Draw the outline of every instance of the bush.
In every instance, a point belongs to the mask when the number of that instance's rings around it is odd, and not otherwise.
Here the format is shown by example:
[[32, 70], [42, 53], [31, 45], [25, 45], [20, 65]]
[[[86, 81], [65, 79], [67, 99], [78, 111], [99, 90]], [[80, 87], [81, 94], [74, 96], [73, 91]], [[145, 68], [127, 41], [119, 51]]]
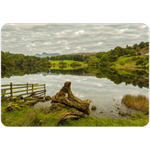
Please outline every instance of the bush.
[[78, 62], [76, 61], [72, 63], [71, 62], [70, 66], [80, 66], [82, 65]]
[[132, 60], [136, 60], [140, 57], [137, 56], [134, 56], [133, 55]]
[[123, 97], [121, 102], [125, 104], [127, 107], [141, 111], [147, 114], [149, 114], [149, 100], [146, 96], [142, 95], [137, 95], [137, 96], [126, 94], [128, 95], [126, 95]]
[[123, 66], [125, 63], [126, 62], [121, 61], [120, 64], [121, 65]]

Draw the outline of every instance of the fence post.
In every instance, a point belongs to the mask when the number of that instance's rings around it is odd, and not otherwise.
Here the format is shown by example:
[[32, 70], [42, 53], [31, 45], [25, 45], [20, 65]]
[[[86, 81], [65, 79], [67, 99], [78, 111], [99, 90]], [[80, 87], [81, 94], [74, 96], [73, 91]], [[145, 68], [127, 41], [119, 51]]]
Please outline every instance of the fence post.
[[27, 95], [28, 93], [28, 81], [27, 83]]
[[13, 97], [12, 88], [12, 82], [10, 82], [10, 93], [11, 97]]
[[32, 95], [31, 93], [33, 99], [33, 83], [32, 85]]
[[45, 83], [44, 85], [44, 98], [45, 96], [46, 90], [45, 87]]
[[33, 88], [34, 84], [32, 84], [32, 94], [33, 92]]

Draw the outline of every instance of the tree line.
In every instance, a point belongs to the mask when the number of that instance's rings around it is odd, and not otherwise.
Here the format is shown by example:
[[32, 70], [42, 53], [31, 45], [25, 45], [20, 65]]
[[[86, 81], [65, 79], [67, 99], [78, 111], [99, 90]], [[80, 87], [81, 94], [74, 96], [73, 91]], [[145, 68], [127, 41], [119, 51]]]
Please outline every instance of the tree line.
[[30, 56], [28, 55], [26, 56], [22, 54], [14, 54], [7, 52], [5, 52], [1, 51], [1, 68], [4, 69], [8, 69], [12, 67], [19, 66], [46, 66], [50, 65], [50, 63], [48, 59], [49, 58], [42, 58], [34, 56]]
[[90, 56], [85, 55], [87, 56], [80, 55], [76, 54], [78, 55], [64, 55], [56, 56], [52, 56], [51, 55], [50, 60], [69, 60], [80, 61], [84, 62], [82, 61], [87, 61], [88, 63], [88, 61], [90, 57]]
[[[149, 42], [142, 42], [139, 44], [135, 44], [132, 46], [128, 46], [127, 44], [126, 48], [123, 48], [119, 46], [116, 47], [107, 52], [100, 52], [96, 53], [96, 55], [95, 56], [91, 56], [89, 60], [89, 63], [87, 63], [91, 66], [93, 65], [104, 66], [108, 66], [113, 64], [113, 62], [114, 62], [119, 58], [117, 57], [126, 56], [128, 57], [133, 56], [138, 56], [141, 54], [139, 53], [142, 48], [150, 49], [149, 48]], [[144, 65], [148, 63], [149, 62], [149, 58], [148, 56], [144, 58], [139, 58], [139, 61], [138, 59], [136, 65]]]

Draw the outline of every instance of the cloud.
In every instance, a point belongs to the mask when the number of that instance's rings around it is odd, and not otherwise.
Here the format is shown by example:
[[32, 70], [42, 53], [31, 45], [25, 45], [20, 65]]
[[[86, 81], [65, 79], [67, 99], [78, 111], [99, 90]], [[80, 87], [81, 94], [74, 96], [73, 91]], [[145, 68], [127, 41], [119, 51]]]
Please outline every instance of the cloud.
[[64, 54], [80, 52], [92, 52], [108, 51], [118, 46], [124, 47], [127, 45], [132, 45], [136, 43], [140, 43], [142, 41], [148, 41], [149, 37], [149, 31], [148, 27], [144, 24], [7, 24], [2, 27], [1, 37], [2, 49], [4, 52], [8, 51], [14, 53], [22, 53], [26, 55], [33, 55], [36, 53], [50, 52], [52, 53], [59, 52], [60, 54]]

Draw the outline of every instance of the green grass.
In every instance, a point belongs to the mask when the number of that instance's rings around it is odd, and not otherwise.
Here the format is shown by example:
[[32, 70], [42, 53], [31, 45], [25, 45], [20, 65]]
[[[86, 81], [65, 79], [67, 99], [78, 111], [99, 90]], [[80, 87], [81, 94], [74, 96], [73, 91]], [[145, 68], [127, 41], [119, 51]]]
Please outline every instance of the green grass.
[[[74, 119], [68, 119], [59, 123], [59, 125], [58, 122], [64, 112], [65, 114], [67, 110], [65, 109], [60, 110], [53, 113], [44, 113], [44, 109], [38, 108], [39, 109], [35, 109], [31, 106], [26, 107], [22, 107], [21, 110], [15, 110], [7, 112], [5, 109], [9, 102], [2, 102], [1, 105], [1, 119], [2, 123], [6, 126], [57, 126], [57, 123], [59, 127], [60, 126], [146, 126], [149, 121], [149, 115], [138, 114], [134, 114], [130, 119], [121, 119], [101, 118], [97, 118], [90, 116], [86, 118]], [[73, 109], [71, 109], [71, 111], [76, 111]]]
[[[114, 62], [115, 66], [115, 68], [132, 68], [143, 67], [141, 65], [137, 66], [136, 65], [136, 61], [138, 60], [133, 60], [132, 57], [146, 57], [144, 56], [132, 56], [130, 57], [118, 57], [118, 59]], [[120, 62], [124, 62], [125, 64], [124, 65], [120, 65]], [[147, 67], [150, 65], [148, 64], [145, 66]]]
[[75, 70], [80, 69], [86, 67], [84, 66], [79, 66], [73, 67], [69, 66], [62, 68], [58, 66], [51, 66], [50, 70], [51, 69], [52, 70], [56, 69], [54, 70]]
[[[66, 64], [64, 68], [63, 66], [63, 70], [73, 70], [80, 69], [84, 67], [85, 67], [89, 66], [83, 62], [79, 61], [67, 60], [63, 60], [63, 62], [63, 63], [67, 63], [67, 66]], [[59, 61], [55, 60], [56, 61], [51, 60], [50, 61], [52, 65], [50, 69], [53, 70], [54, 69], [58, 70], [56, 69], [61, 70], [62, 69], [59, 64], [61, 62], [62, 62], [62, 61]], [[74, 67], [70, 66], [71, 62], [72, 64], [74, 62], [78, 62], [82, 65], [80, 66], [76, 66]]]
[[35, 126], [37, 119], [37, 114], [38, 114], [43, 110], [41, 109], [31, 109], [31, 107], [30, 106], [22, 107], [21, 110], [15, 110], [7, 112], [5, 108], [6, 108], [9, 103], [8, 101], [4, 102], [1, 102], [1, 119], [2, 123], [6, 126]]
[[[60, 60], [54, 60], [56, 61], [53, 60], [48, 61], [52, 64], [59, 65], [60, 62], [62, 62], [62, 60], [58, 61]], [[67, 63], [67, 65], [69, 65], [74, 62], [76, 61], [72, 60], [63, 60], [63, 63]], [[84, 63], [85, 62], [78, 61], [79, 63], [83, 65]]]
[[121, 63], [122, 61], [125, 62], [125, 65], [135, 65], [136, 62], [132, 60], [132, 57], [119, 57], [115, 63], [116, 65], [120, 65], [120, 61]]
[[127, 70], [121, 69], [116, 69], [118, 74], [123, 75], [131, 75], [132, 73]]
[[97, 118], [90, 116], [86, 118], [81, 118], [76, 120], [74, 119], [69, 119], [62, 122], [60, 122], [59, 126], [144, 126], [148, 124], [149, 120], [149, 115], [137, 114], [133, 114], [131, 118], [129, 119], [119, 119], [103, 118]]

